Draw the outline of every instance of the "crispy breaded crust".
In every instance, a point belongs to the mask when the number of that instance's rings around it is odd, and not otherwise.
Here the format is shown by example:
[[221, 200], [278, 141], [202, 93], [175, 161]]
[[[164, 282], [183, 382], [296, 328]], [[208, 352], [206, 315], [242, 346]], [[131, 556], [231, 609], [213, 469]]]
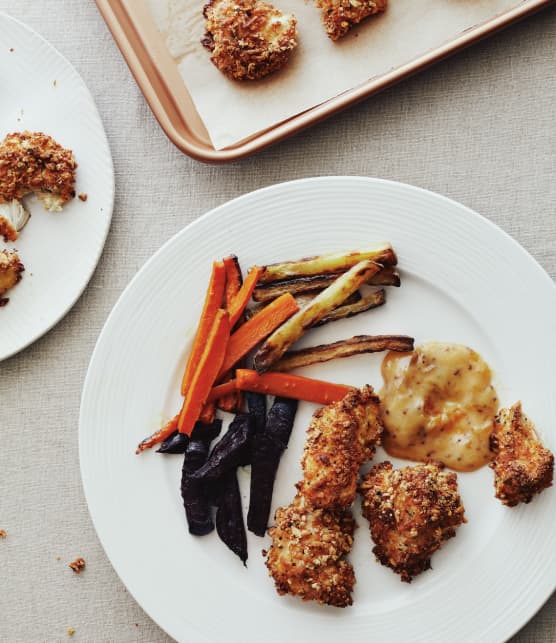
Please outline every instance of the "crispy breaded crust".
[[65, 149], [52, 138], [44, 133], [24, 131], [25, 132], [8, 134], [0, 145], [0, 200], [9, 201], [15, 199], [19, 200], [29, 192], [48, 193], [57, 196], [62, 205], [75, 196], [74, 188], [76, 163], [70, 150]]
[[494, 471], [495, 496], [507, 506], [512, 507], [521, 502], [529, 503], [535, 495], [552, 485], [554, 470], [554, 456], [537, 438], [534, 425], [522, 411], [521, 402], [517, 402], [510, 409], [501, 409], [495, 419], [490, 440], [490, 448], [495, 454], [495, 458], [489, 465]]
[[204, 7], [203, 14], [206, 19], [206, 32], [201, 44], [211, 52], [211, 60], [216, 67], [228, 77], [237, 80], [257, 80], [284, 67], [297, 44], [296, 19], [292, 14], [284, 14], [271, 5], [259, 0], [213, 0]]
[[276, 524], [268, 531], [273, 542], [266, 555], [266, 565], [275, 582], [279, 594], [293, 594], [305, 600], [315, 600], [320, 603], [338, 607], [345, 607], [352, 604], [351, 592], [355, 583], [355, 577], [352, 565], [342, 557], [351, 551], [355, 523], [349, 511], [335, 512], [309, 507], [304, 497], [298, 494], [289, 506], [277, 510], [275, 518]]
[[0, 250], [0, 306], [4, 306], [8, 301], [8, 299], [2, 297], [9, 289], [13, 287], [21, 280], [22, 276], [21, 274], [24, 270], [24, 266], [21, 262], [17, 253], [15, 252], [9, 252], [6, 250]]
[[1, 215], [0, 216], [0, 237], [3, 237], [5, 242], [12, 242], [16, 241], [18, 237], [18, 233], [16, 229], [11, 222]]
[[384, 462], [375, 466], [365, 477], [360, 486], [363, 516], [369, 521], [372, 539], [375, 543], [373, 550], [378, 561], [400, 575], [402, 581], [410, 582], [414, 576], [430, 568], [430, 560], [433, 553], [439, 549], [444, 542], [455, 536], [456, 528], [465, 521], [464, 508], [458, 493], [456, 473], [444, 472], [442, 464], [433, 463], [416, 465], [395, 470], [390, 462]]
[[344, 509], [350, 507], [355, 499], [359, 469], [362, 463], [374, 455], [376, 445], [380, 444], [380, 438], [383, 428], [380, 414], [379, 399], [369, 385], [360, 390], [353, 390], [342, 401], [331, 404], [316, 411], [307, 432], [307, 439], [302, 460], [304, 479], [297, 484], [298, 491], [305, 496], [312, 506], [329, 509]]
[[387, 0], [317, 0], [317, 6], [322, 9], [322, 20], [328, 35], [334, 41], [342, 37], [355, 25], [359, 23], [364, 19], [377, 13], [385, 11], [387, 4]]

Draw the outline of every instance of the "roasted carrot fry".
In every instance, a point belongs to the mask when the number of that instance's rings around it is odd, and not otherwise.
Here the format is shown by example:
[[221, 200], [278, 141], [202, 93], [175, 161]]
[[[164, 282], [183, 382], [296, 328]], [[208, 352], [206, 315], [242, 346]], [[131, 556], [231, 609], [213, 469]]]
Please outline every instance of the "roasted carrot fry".
[[207, 399], [224, 359], [230, 334], [229, 314], [220, 308], [216, 313], [212, 328], [208, 337], [205, 348], [189, 387], [178, 421], [178, 428], [180, 432], [190, 435]]
[[193, 342], [193, 346], [190, 354], [182, 380], [181, 391], [182, 395], [186, 395], [206, 345], [209, 334], [210, 334], [217, 311], [221, 308], [223, 301], [226, 282], [226, 270], [223, 262], [214, 262], [210, 281], [196, 334]]
[[248, 369], [237, 369], [236, 374], [237, 387], [241, 390], [256, 392], [307, 401], [325, 405], [342, 399], [354, 387], [283, 373], [276, 373], [272, 372], [259, 375], [256, 371]]
[[226, 271], [225, 305], [228, 310], [233, 300], [241, 288], [243, 281], [242, 275], [238, 259], [236, 255], [231, 255], [224, 258], [223, 261]]
[[216, 409], [216, 405], [214, 401], [209, 401], [207, 400], [204, 405], [199, 416], [198, 420], [204, 424], [210, 424], [215, 421]]
[[294, 298], [291, 294], [284, 294], [269, 304], [232, 334], [229, 341], [225, 359], [218, 377], [221, 377], [228, 371], [257, 344], [264, 339], [290, 317], [299, 310]]
[[[234, 299], [237, 295], [243, 283], [243, 279], [239, 261], [236, 255], [231, 255], [223, 259], [226, 270], [226, 289], [225, 296], [226, 308], [228, 311]], [[243, 407], [243, 393], [234, 388], [232, 392], [216, 400], [216, 406], [220, 409], [232, 413], [238, 413], [242, 411]], [[234, 374], [231, 370], [220, 381], [225, 382], [233, 378]], [[242, 324], [245, 318], [245, 312], [243, 312], [235, 325], [238, 327]]]
[[236, 391], [238, 391], [235, 380], [231, 380], [213, 387], [211, 390], [207, 399], [207, 402], [209, 402], [217, 400]]
[[256, 285], [263, 268], [255, 266], [256, 267], [251, 268], [239, 291], [228, 307], [230, 315], [230, 327], [233, 328], [243, 312], [252, 295], [252, 293]]
[[170, 420], [157, 431], [150, 436], [142, 440], [139, 444], [136, 450], [136, 455], [167, 439], [177, 428], [180, 414], [178, 413], [175, 417]]

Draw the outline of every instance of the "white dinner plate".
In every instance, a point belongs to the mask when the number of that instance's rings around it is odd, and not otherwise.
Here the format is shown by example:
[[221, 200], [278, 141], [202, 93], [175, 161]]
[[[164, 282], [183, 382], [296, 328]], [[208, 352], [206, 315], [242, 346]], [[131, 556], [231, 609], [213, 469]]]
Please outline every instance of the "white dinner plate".
[[[86, 379], [80, 414], [80, 460], [85, 491], [96, 529], [110, 559], [126, 586], [152, 618], [176, 640], [213, 643], [410, 641], [437, 642], [500, 641], [510, 636], [533, 615], [554, 590], [556, 574], [556, 490], [550, 489], [525, 506], [509, 510], [493, 497], [493, 475], [489, 468], [457, 476], [468, 522], [432, 559], [432, 568], [408, 585], [373, 559], [368, 528], [356, 505], [354, 512], [358, 524], [351, 559], [357, 576], [353, 606], [344, 610], [277, 596], [260, 552], [270, 541], [248, 534], [249, 558], [246, 568], [213, 534], [199, 539], [188, 534], [179, 489], [182, 456], [134, 455], [134, 446], [180, 408], [179, 382], [201, 308], [212, 260], [236, 252], [244, 269], [253, 264], [296, 258], [325, 251], [348, 250], [388, 239], [399, 254], [402, 288], [389, 290], [385, 307], [311, 331], [301, 344], [314, 344], [359, 334], [404, 333], [420, 341], [432, 339], [463, 343], [475, 348], [493, 367], [497, 389], [504, 405], [520, 399], [550, 448], [556, 448], [556, 411], [554, 391], [556, 288], [548, 276], [516, 242], [487, 220], [463, 206], [438, 195], [406, 185], [368, 178], [341, 177], [303, 180], [274, 186], [243, 196], [206, 214], [166, 243], [138, 273], [115, 306], [98, 341]], [[316, 405], [301, 402], [288, 450], [280, 463], [272, 508], [289, 503], [301, 474], [299, 463], [305, 430]], [[382, 356], [375, 353], [300, 369], [306, 375], [353, 385], [381, 385], [379, 366]], [[249, 471], [239, 471], [243, 502], [247, 508]], [[374, 462], [386, 459], [381, 449]]]
[[76, 197], [59, 212], [46, 212], [36, 197], [27, 197], [23, 200], [31, 213], [31, 218], [15, 243], [4, 243], [0, 237], [0, 248], [17, 249], [25, 268], [22, 281], [5, 295], [11, 300], [8, 305], [0, 309], [0, 361], [24, 348], [44, 334], [62, 318], [74, 304], [86, 286], [99, 260], [109, 228], [114, 200], [114, 176], [111, 156], [105, 132], [91, 94], [75, 69], [59, 52], [33, 30], [5, 14], [0, 13], [0, 141], [8, 133], [26, 130], [45, 132], [63, 146], [72, 150], [78, 165], [76, 176], [76, 192], [88, 194], [85, 203]]

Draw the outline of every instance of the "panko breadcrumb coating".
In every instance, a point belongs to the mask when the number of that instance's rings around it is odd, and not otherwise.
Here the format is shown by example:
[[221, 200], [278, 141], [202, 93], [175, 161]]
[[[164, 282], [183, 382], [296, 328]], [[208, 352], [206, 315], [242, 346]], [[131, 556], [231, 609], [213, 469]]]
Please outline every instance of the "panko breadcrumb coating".
[[74, 197], [75, 170], [77, 166], [71, 151], [63, 148], [51, 137], [43, 133], [24, 131], [24, 132], [8, 134], [0, 145], [0, 202], [19, 200], [29, 192], [35, 192], [42, 202], [45, 209], [51, 211], [59, 211], [65, 203]]
[[490, 448], [496, 455], [489, 465], [495, 472], [495, 496], [507, 506], [512, 507], [521, 502], [529, 503], [535, 495], [552, 485], [554, 470], [554, 455], [542, 445], [536, 435], [535, 427], [523, 412], [521, 402], [517, 402], [511, 408], [501, 409], [495, 419], [492, 433], [490, 437]]
[[369, 521], [372, 538], [375, 544], [373, 551], [378, 561], [400, 575], [402, 581], [411, 582], [413, 577], [430, 568], [430, 557], [449, 539], [455, 536], [457, 527], [465, 521], [464, 510], [458, 491], [456, 473], [443, 471], [443, 465], [439, 463], [420, 464], [395, 470], [390, 462], [384, 462], [375, 466], [364, 478], [360, 486], [363, 516]]
[[19, 258], [18, 254], [15, 252], [9, 252], [6, 250], [0, 250], [0, 306], [3, 306], [8, 303], [8, 299], [2, 297], [6, 292], [20, 281], [22, 277], [21, 273], [24, 271], [24, 267]]
[[297, 44], [296, 19], [292, 14], [285, 14], [271, 5], [259, 0], [213, 0], [204, 7], [203, 14], [206, 19], [206, 33], [201, 42], [211, 53], [211, 60], [216, 67], [229, 78], [237, 80], [258, 80], [284, 67]]
[[317, 6], [322, 9], [322, 20], [328, 35], [331, 39], [335, 41], [342, 37], [354, 26], [366, 18], [377, 13], [385, 11], [387, 4], [387, 0], [317, 0]]
[[304, 479], [297, 484], [298, 489], [313, 506], [330, 509], [345, 509], [352, 505], [356, 495], [359, 469], [363, 462], [373, 457], [376, 445], [380, 444], [380, 438], [383, 428], [380, 414], [379, 399], [375, 394], [372, 387], [367, 386], [360, 390], [353, 390], [342, 400], [317, 410], [314, 414], [307, 433], [307, 439], [302, 460]]
[[276, 524], [269, 531], [273, 543], [266, 554], [266, 565], [275, 582], [279, 594], [293, 594], [305, 600], [315, 600], [320, 603], [338, 607], [345, 607], [352, 604], [351, 594], [355, 583], [355, 577], [352, 565], [343, 558], [351, 550], [355, 524], [349, 511], [333, 512], [327, 510], [311, 508], [304, 497], [298, 493], [290, 506], [277, 509], [275, 518]]

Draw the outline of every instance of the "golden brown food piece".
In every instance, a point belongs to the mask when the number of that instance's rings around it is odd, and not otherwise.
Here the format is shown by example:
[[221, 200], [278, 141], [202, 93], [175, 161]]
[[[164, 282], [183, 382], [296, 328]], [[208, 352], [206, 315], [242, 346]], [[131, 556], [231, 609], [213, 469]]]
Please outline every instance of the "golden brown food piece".
[[362, 260], [339, 277], [329, 286], [274, 331], [256, 352], [253, 358], [253, 365], [259, 374], [266, 371], [297, 341], [312, 327], [339, 306], [363, 284], [371, 275], [376, 274], [382, 266], [370, 260]]
[[[318, 275], [321, 276], [333, 274], [337, 276], [345, 272], [363, 260], [371, 260], [384, 266], [392, 266], [397, 264], [397, 257], [390, 243], [383, 242], [371, 247], [347, 252], [326, 253], [297, 260], [274, 263], [262, 266], [263, 270], [259, 277], [259, 284], [266, 284], [284, 280]], [[370, 278], [375, 276], [371, 274]]]
[[71, 151], [63, 148], [52, 138], [44, 133], [24, 131], [24, 132], [8, 134], [0, 145], [0, 201], [7, 202], [19, 200], [29, 192], [35, 192], [42, 202], [45, 209], [51, 211], [59, 211], [65, 203], [74, 197], [75, 170], [77, 166]]
[[281, 359], [273, 365], [272, 371], [287, 372], [305, 366], [360, 354], [379, 352], [389, 350], [406, 352], [413, 350], [414, 339], [404, 335], [381, 335], [377, 336], [359, 335], [353, 337], [328, 344], [319, 345], [297, 350], [287, 351]]
[[430, 558], [446, 541], [454, 536], [459, 525], [465, 522], [464, 509], [458, 493], [456, 473], [444, 472], [442, 463], [427, 463], [395, 470], [390, 462], [384, 462], [375, 466], [364, 478], [360, 488], [363, 515], [369, 521], [372, 539], [375, 543], [373, 550], [378, 561], [400, 575], [402, 581], [411, 582], [413, 577], [430, 568]]
[[275, 518], [276, 524], [268, 531], [272, 539], [272, 544], [268, 551], [263, 553], [266, 557], [266, 565], [275, 582], [279, 594], [293, 594], [305, 600], [315, 600], [320, 603], [340, 607], [345, 607], [352, 604], [351, 592], [355, 583], [355, 577], [352, 565], [343, 558], [351, 550], [355, 523], [349, 511], [332, 512], [327, 510], [311, 508], [302, 495], [297, 494], [290, 506], [277, 509]]
[[229, 78], [237, 80], [257, 80], [277, 71], [285, 66], [297, 44], [296, 19], [292, 14], [284, 14], [270, 4], [257, 0], [212, 0], [204, 7], [203, 14], [206, 19], [206, 33], [201, 42], [211, 53], [211, 60], [216, 67]]
[[14, 252], [9, 252], [6, 250], [0, 250], [0, 307], [5, 305], [9, 302], [8, 298], [3, 298], [3, 296], [8, 290], [16, 285], [20, 281], [22, 277], [21, 273], [24, 271], [24, 267], [19, 258], [18, 254]]
[[83, 570], [84, 570], [86, 566], [86, 562], [85, 561], [82, 557], [79, 557], [74, 560], [67, 565], [74, 571], [74, 573], [78, 574]]
[[[254, 301], [261, 302], [271, 301], [281, 295], [288, 292], [295, 296], [307, 294], [313, 297], [337, 279], [340, 273], [331, 273], [329, 274], [300, 276], [258, 285], [254, 290], [252, 296]], [[368, 284], [376, 286], [393, 286], [398, 287], [402, 284], [399, 273], [394, 266], [385, 266], [377, 273], [370, 278]]]
[[494, 459], [489, 465], [495, 472], [495, 496], [510, 508], [521, 502], [529, 503], [535, 495], [552, 485], [554, 470], [554, 455], [542, 445], [537, 437], [534, 425], [522, 411], [521, 402], [517, 402], [511, 408], [501, 409], [495, 419], [489, 445], [495, 454]]
[[359, 23], [364, 19], [372, 15], [385, 11], [387, 4], [387, 0], [317, 0], [317, 6], [322, 9], [322, 19], [327, 33], [330, 38], [335, 41], [342, 37], [355, 25]]
[[380, 416], [379, 401], [372, 387], [366, 385], [363, 389], [350, 391], [343, 400], [317, 410], [314, 414], [307, 433], [307, 439], [302, 460], [304, 479], [297, 484], [298, 490], [312, 506], [333, 510], [345, 509], [351, 506], [356, 496], [358, 474], [361, 464], [374, 455], [376, 445], [380, 444], [380, 438], [383, 428]]

